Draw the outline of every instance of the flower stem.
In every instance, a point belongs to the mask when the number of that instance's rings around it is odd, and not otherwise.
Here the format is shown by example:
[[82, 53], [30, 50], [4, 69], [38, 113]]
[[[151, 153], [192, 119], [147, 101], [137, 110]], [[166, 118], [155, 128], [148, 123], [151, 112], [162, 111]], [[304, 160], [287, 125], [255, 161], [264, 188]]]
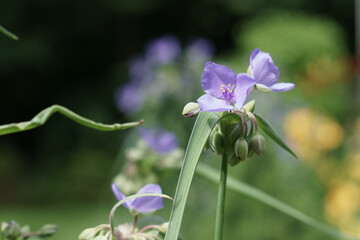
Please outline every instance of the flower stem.
[[134, 233], [136, 228], [138, 217], [138, 215], [135, 215], [133, 225], [132, 233]]
[[227, 155], [224, 151], [222, 158], [221, 172], [218, 193], [218, 199], [216, 211], [215, 232], [215, 240], [222, 240], [223, 234], [224, 217], [225, 209], [225, 201], [226, 191], [227, 171], [228, 166], [227, 159]]

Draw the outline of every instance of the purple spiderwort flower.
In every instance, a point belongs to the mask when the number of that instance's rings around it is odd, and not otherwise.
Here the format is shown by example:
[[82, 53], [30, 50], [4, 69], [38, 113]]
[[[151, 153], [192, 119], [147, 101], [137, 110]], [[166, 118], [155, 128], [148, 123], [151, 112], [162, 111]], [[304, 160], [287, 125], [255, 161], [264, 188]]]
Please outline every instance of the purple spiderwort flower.
[[[154, 197], [148, 196], [150, 197], [141, 197], [129, 200], [122, 205], [132, 211], [134, 210], [138, 213], [146, 213], [155, 211], [160, 209], [163, 208], [163, 201], [161, 197]], [[157, 184], [147, 184], [139, 190], [136, 194], [152, 193], [161, 194], [162, 194], [162, 190], [160, 186]], [[112, 190], [116, 198], [120, 201], [125, 198], [127, 197], [120, 191], [115, 183], [113, 183], [112, 186]]]
[[215, 48], [213, 43], [207, 39], [203, 38], [198, 38], [194, 40], [193, 40], [187, 48], [186, 50], [187, 56], [188, 57], [190, 61], [200, 62], [208, 60], [213, 56]]
[[151, 66], [149, 62], [147, 62], [145, 58], [138, 56], [134, 56], [129, 62], [128, 72], [133, 83], [140, 84], [145, 83], [151, 80], [153, 74]]
[[178, 41], [174, 36], [168, 35], [156, 39], [149, 43], [146, 50], [146, 58], [151, 62], [158, 64], [167, 64], [173, 62], [181, 53], [181, 49], [180, 45]]
[[115, 98], [116, 104], [118, 109], [124, 113], [128, 113], [127, 114], [135, 112], [141, 109], [144, 100], [138, 86], [137, 85], [132, 83], [128, 83], [117, 89], [116, 93], [115, 94]]
[[139, 131], [140, 136], [144, 139], [147, 145], [153, 150], [158, 153], [166, 153], [170, 152], [178, 147], [178, 140], [175, 134], [171, 132], [164, 131], [159, 129], [151, 130], [145, 128], [141, 128]]
[[250, 75], [243, 73], [237, 75], [231, 70], [225, 66], [213, 63], [214, 62], [207, 62], [205, 65], [203, 74], [201, 78], [201, 85], [206, 94], [200, 97], [197, 101], [200, 106], [200, 111], [219, 112], [230, 110], [234, 109], [234, 107], [240, 110], [242, 107], [248, 95], [256, 82]]
[[292, 83], [277, 83], [279, 76], [279, 71], [278, 67], [274, 64], [272, 59], [269, 53], [263, 52], [257, 48], [252, 51], [250, 58], [250, 63], [249, 70], [250, 74], [256, 82], [256, 84], [261, 84], [265, 86], [275, 92], [288, 91], [296, 86]]

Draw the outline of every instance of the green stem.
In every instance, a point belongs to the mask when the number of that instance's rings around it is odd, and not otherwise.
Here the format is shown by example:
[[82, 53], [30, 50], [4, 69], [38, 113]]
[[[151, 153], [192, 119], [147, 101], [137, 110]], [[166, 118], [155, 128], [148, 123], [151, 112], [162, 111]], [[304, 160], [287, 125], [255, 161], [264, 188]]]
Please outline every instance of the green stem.
[[143, 123], [143, 120], [136, 122], [125, 123], [121, 124], [117, 123], [109, 125], [110, 124], [103, 124], [83, 117], [62, 106], [58, 105], [53, 105], [43, 110], [35, 116], [29, 121], [17, 123], [13, 123], [4, 125], [0, 125], [0, 135], [3, 135], [18, 132], [29, 130], [40, 126], [44, 124], [54, 113], [58, 112], [70, 119], [78, 123], [90, 128], [103, 131], [109, 131], [122, 130], [133, 127], [137, 126]]
[[19, 38], [14, 34], [9, 31], [0, 25], [0, 33], [2, 33], [7, 36], [13, 39], [14, 40], [19, 40]]
[[227, 155], [224, 151], [222, 159], [221, 171], [219, 187], [218, 192], [218, 199], [216, 211], [215, 232], [215, 240], [222, 240], [223, 234], [224, 217], [225, 209], [225, 201], [226, 191], [227, 171], [228, 166], [227, 159]]

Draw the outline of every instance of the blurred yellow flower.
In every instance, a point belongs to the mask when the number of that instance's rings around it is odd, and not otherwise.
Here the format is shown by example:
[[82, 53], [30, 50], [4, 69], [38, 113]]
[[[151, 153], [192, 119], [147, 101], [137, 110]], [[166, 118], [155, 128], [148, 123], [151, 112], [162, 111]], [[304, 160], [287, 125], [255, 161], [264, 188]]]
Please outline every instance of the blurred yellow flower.
[[350, 177], [360, 182], [360, 151], [354, 153], [352, 153], [348, 155], [345, 159], [345, 168]]
[[358, 201], [360, 198], [360, 189], [358, 185], [354, 182], [350, 180], [344, 180], [335, 182], [327, 193], [325, 200], [325, 206], [324, 204], [326, 218], [332, 223], [346, 231], [350, 231], [354, 233], [359, 233], [360, 220], [357, 215], [360, 213], [360, 202]]
[[344, 137], [344, 130], [335, 120], [327, 116], [306, 108], [301, 108], [290, 112], [285, 118], [284, 123], [285, 134], [291, 145], [296, 149], [300, 156], [307, 160], [316, 159], [323, 152], [334, 150], [340, 146]]

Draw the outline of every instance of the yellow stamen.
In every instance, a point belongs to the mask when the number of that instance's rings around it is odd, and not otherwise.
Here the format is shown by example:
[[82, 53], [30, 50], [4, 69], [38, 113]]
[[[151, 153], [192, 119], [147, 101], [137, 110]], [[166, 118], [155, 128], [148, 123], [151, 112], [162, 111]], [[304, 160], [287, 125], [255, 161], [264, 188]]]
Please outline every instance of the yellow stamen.
[[225, 93], [225, 90], [222, 90], [223, 93]]
[[232, 84], [228, 84], [229, 88], [231, 85]]
[[224, 87], [224, 85], [221, 85], [221, 87]]

